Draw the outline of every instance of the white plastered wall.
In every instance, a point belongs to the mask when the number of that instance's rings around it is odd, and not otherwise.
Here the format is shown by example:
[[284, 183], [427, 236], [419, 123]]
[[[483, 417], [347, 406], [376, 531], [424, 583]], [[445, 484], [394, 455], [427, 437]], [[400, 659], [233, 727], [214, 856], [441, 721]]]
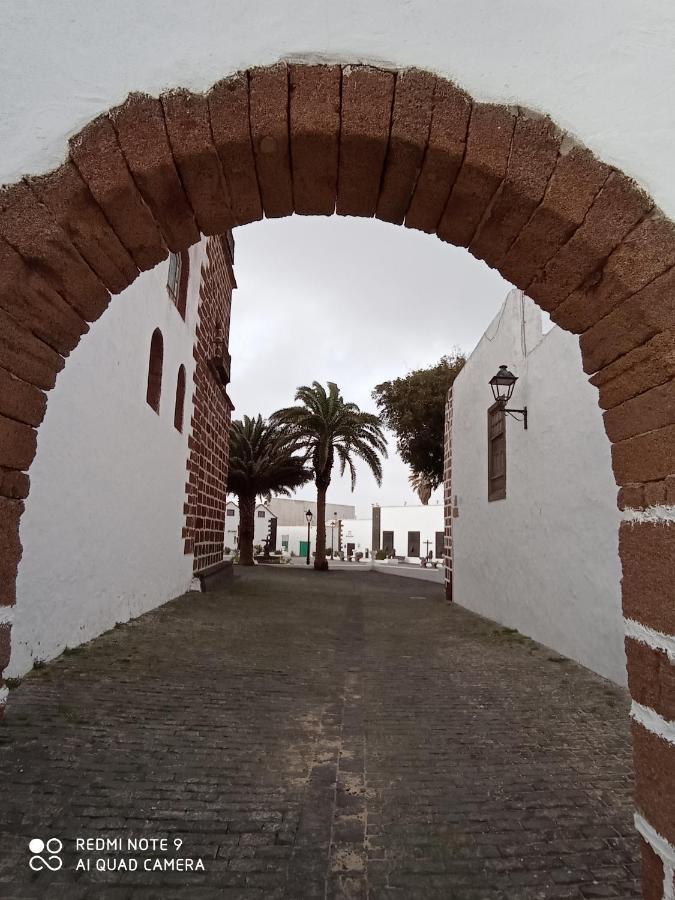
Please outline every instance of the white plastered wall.
[[[460, 513], [453, 521], [453, 590], [456, 603], [518, 630], [620, 684], [626, 684], [618, 547], [619, 512], [616, 507], [616, 486], [611, 474], [610, 449], [597, 404], [597, 393], [583, 374], [577, 338], [555, 327], [542, 337], [540, 312], [530, 299], [513, 289], [453, 386], [452, 489]], [[500, 364], [507, 364], [518, 378], [510, 407], [528, 406], [528, 428], [507, 416], [507, 457], [506, 500], [487, 501], [487, 410], [493, 400], [488, 382]]]
[[394, 531], [394, 548], [396, 556], [405, 556], [410, 562], [417, 562], [421, 557], [409, 555], [408, 532], [420, 532], [420, 551], [422, 556], [426, 555], [429, 550], [435, 554], [435, 533], [444, 531], [444, 509], [442, 505], [434, 503], [429, 505], [386, 506], [381, 508], [381, 531]]
[[[193, 356], [201, 265], [204, 243], [190, 249], [190, 275], [185, 323], [171, 301], [166, 288], [168, 261], [139, 276], [132, 286], [117, 297], [73, 353], [50, 395], [45, 420], [38, 432], [38, 453], [30, 471], [31, 487], [20, 529], [23, 551], [17, 582], [17, 603], [13, 610], [12, 653], [6, 676], [21, 676], [38, 660], [46, 660], [184, 592], [191, 584], [193, 556], [183, 554], [183, 536], [187, 446], [192, 406], [194, 361]], [[150, 341], [155, 327], [161, 330], [164, 342], [162, 390], [159, 416], [145, 401]], [[183, 434], [174, 429], [176, 380], [180, 363], [187, 368]]]
[[67, 137], [135, 89], [157, 93], [177, 85], [203, 90], [216, 80], [243, 67], [268, 64], [285, 57], [306, 60], [375, 61], [397, 66], [419, 66], [453, 78], [478, 99], [517, 103], [549, 114], [603, 158], [639, 180], [671, 216], [675, 214], [675, 187], [671, 162], [675, 133], [673, 44], [675, 40], [675, 4], [668, 0], [638, 3], [633, 0], [512, 0], [508, 3], [491, 0], [313, 0], [255, 0], [193, 0], [189, 4], [158, 0], [116, 0], [112, 3], [101, 0], [9, 0], [1, 6], [2, 50], [0, 57], [0, 182], [16, 181], [23, 173], [39, 173], [58, 164], [64, 157]]

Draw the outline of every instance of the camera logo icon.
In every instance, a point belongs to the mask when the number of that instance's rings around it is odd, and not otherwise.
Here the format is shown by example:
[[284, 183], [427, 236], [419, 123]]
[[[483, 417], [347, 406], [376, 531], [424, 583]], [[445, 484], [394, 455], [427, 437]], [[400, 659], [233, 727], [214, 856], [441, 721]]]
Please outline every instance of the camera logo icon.
[[29, 861], [29, 866], [33, 871], [38, 872], [46, 868], [54, 872], [59, 871], [63, 864], [60, 854], [63, 846], [62, 842], [57, 838], [48, 839], [45, 843], [41, 838], [32, 838], [29, 843], [29, 849], [32, 855]]

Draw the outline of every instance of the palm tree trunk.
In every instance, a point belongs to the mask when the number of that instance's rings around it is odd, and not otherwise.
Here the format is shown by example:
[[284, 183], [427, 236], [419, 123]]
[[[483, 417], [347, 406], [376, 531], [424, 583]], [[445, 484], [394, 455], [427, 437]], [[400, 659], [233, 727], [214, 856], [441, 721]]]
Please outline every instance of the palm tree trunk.
[[325, 553], [326, 547], [326, 513], [325, 515], [327, 486], [321, 484], [317, 484], [317, 514], [316, 553], [313, 567], [317, 570], [328, 570], [328, 564]]
[[238, 496], [239, 502], [240, 521], [239, 528], [239, 565], [251, 566], [254, 565], [253, 554], [255, 503], [255, 495], [240, 495]]

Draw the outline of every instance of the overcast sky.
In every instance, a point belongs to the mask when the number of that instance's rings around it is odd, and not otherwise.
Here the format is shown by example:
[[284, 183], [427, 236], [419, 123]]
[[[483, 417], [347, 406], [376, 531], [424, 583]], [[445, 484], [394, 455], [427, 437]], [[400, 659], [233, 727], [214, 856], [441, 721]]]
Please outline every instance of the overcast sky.
[[[364, 410], [378, 412], [370, 394], [376, 384], [432, 364], [456, 347], [468, 353], [476, 344], [512, 286], [465, 250], [444, 244], [433, 236], [378, 221], [334, 216], [267, 220], [236, 229], [235, 270], [238, 287], [233, 299], [231, 327], [232, 381], [229, 391], [236, 408], [234, 416], [269, 414], [279, 407], [292, 404], [297, 385], [336, 380], [346, 400], [355, 402]], [[358, 516], [367, 516], [372, 502], [388, 505], [420, 503], [408, 485], [408, 469], [395, 452], [395, 438], [389, 433], [389, 458], [385, 461], [383, 486], [379, 489], [367, 466], [359, 464], [356, 489], [352, 495], [349, 481], [336, 471], [328, 494], [329, 502], [355, 504]], [[312, 484], [297, 492], [299, 497], [315, 498]], [[441, 500], [440, 488], [430, 502]]]

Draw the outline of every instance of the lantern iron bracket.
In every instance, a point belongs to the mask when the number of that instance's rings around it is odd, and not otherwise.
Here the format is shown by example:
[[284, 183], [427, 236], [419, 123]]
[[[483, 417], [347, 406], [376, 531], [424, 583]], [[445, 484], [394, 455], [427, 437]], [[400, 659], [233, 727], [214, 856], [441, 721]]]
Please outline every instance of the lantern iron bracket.
[[[528, 429], [528, 415], [527, 406], [522, 409], [507, 409], [504, 405], [503, 411], [508, 414], [517, 421], [522, 422], [525, 431]], [[519, 414], [523, 418], [518, 418]]]

